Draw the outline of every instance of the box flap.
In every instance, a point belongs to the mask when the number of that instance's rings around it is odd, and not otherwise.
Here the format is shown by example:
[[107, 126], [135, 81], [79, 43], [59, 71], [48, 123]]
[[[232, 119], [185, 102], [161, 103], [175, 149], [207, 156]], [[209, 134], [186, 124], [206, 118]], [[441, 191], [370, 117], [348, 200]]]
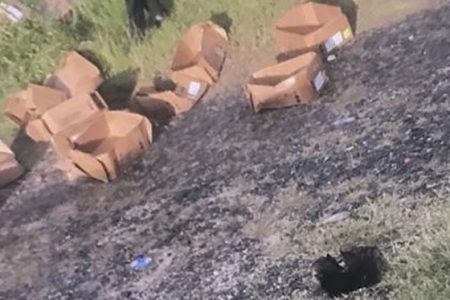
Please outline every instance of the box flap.
[[5, 155], [9, 156], [14, 157], [15, 157], [15, 155], [9, 147], [1, 140], [0, 141], [0, 155], [6, 156]]
[[28, 113], [27, 101], [26, 100], [28, 92], [25, 90], [22, 91], [8, 95], [5, 100], [4, 113], [7, 118], [15, 124], [19, 126], [23, 126], [27, 122], [28, 122], [30, 117]]
[[46, 126], [53, 135], [63, 130], [67, 127], [77, 123], [82, 122], [93, 113], [100, 110], [107, 110], [107, 105], [98, 93], [96, 92], [91, 94], [87, 93], [78, 95], [54, 107], [42, 115], [41, 119], [43, 120]]
[[316, 64], [321, 65], [320, 59], [316, 53], [312, 52], [307, 53], [297, 57], [272, 66], [267, 67], [252, 74], [249, 80], [249, 83], [263, 85], [267, 85], [272, 86], [276, 85], [282, 81], [304, 69]]
[[51, 134], [49, 130], [41, 119], [37, 119], [31, 121], [26, 125], [25, 130], [26, 133], [33, 141], [38, 142], [47, 142], [51, 139]]
[[84, 153], [80, 151], [73, 150], [69, 152], [69, 157], [76, 168], [78, 168], [80, 171], [88, 176], [103, 182], [109, 182], [110, 178], [108, 171], [105, 165], [100, 161], [96, 158], [88, 154]]
[[308, 50], [318, 50], [319, 46], [332, 36], [338, 32], [343, 31], [350, 27], [347, 19], [340, 7], [330, 5], [314, 3], [301, 4], [289, 11], [275, 23], [274, 37], [278, 46], [283, 52], [292, 51], [299, 49]]
[[172, 71], [176, 72], [189, 69], [187, 72], [188, 75], [202, 80], [209, 83], [217, 80], [222, 67], [225, 60], [228, 41], [226, 33], [222, 28], [211, 22], [204, 22], [192, 26], [181, 39], [172, 63]]
[[102, 75], [99, 69], [95, 65], [76, 52], [69, 52], [62, 60], [52, 75], [45, 80], [45, 85], [65, 92], [68, 97], [72, 97], [81, 94], [89, 93], [95, 91], [103, 81]]
[[30, 84], [27, 89], [15, 93], [7, 96], [4, 112], [7, 117], [17, 125], [22, 126], [32, 120], [37, 118], [49, 109], [63, 102], [66, 99], [65, 94], [57, 90], [46, 87], [33, 84]]
[[24, 170], [22, 166], [12, 157], [2, 157], [2, 155], [0, 155], [0, 187], [2, 187], [18, 179], [24, 172]]

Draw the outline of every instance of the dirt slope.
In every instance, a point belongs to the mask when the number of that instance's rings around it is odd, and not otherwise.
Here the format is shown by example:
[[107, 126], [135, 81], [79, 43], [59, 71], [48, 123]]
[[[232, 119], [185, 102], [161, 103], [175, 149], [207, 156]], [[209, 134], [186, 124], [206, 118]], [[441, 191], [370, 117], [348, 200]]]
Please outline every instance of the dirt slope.
[[[430, 186], [448, 187], [450, 136], [449, 100], [450, 82], [450, 6], [446, 4], [436, 10], [420, 13], [397, 25], [361, 35], [339, 55], [339, 59], [328, 66], [332, 82], [326, 95], [311, 106], [252, 115], [247, 108], [239, 86], [220, 87], [207, 103], [201, 104], [191, 114], [175, 121], [159, 138], [152, 151], [134, 165], [122, 178], [109, 185], [87, 182], [80, 185], [68, 185], [57, 170], [47, 171], [48, 160], [41, 160], [22, 182], [0, 192], [0, 299], [300, 299], [301, 295], [308, 299], [320, 298], [310, 274], [309, 266], [321, 249], [311, 249], [314, 237], [304, 235], [306, 228], [318, 228], [323, 216], [356, 209], [387, 194], [392, 195], [394, 185], [396, 200], [417, 198], [430, 192]], [[152, 255], [154, 266], [140, 273], [132, 272], [127, 265], [134, 257], [144, 253]], [[335, 127], [334, 122], [343, 116], [353, 116], [357, 119], [350, 124]]]

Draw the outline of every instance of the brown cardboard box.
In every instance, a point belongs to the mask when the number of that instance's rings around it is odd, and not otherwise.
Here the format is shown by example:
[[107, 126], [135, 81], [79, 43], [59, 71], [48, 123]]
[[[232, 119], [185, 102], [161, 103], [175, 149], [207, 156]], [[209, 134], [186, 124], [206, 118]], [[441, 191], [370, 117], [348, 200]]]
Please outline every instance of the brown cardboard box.
[[38, 119], [29, 122], [25, 129], [27, 133], [35, 142], [42, 142], [49, 141], [50, 137], [62, 131], [72, 125], [82, 123], [94, 113], [100, 110], [107, 110], [108, 108], [101, 96], [97, 92], [80, 94], [52, 108], [46, 112]]
[[73, 4], [71, 0], [42, 0], [43, 4], [44, 7], [47, 12], [51, 14], [51, 16], [55, 17], [58, 19], [63, 19], [72, 15], [74, 11], [74, 9]]
[[16, 161], [14, 153], [9, 149], [9, 147], [0, 140], [0, 188], [16, 180], [22, 175], [24, 171], [21, 165]]
[[316, 98], [323, 87], [327, 79], [324, 71], [322, 62], [318, 55], [314, 52], [310, 52], [295, 58], [261, 70], [253, 74], [248, 81], [246, 87], [246, 93], [252, 108], [256, 113], [263, 109], [270, 109], [288, 107], [302, 103], [306, 104]]
[[194, 25], [189, 29], [181, 39], [176, 53], [173, 60], [172, 67], [173, 74], [171, 79], [178, 81], [176, 78], [181, 74], [186, 75], [211, 84], [217, 81], [226, 57], [228, 38], [225, 30], [212, 22], [208, 21]]
[[158, 91], [151, 87], [139, 87], [133, 97], [133, 105], [137, 111], [138, 111], [149, 117], [150, 119], [155, 121], [160, 120], [167, 120], [175, 115], [189, 111], [205, 94], [207, 92], [209, 85], [205, 82], [180, 74], [176, 79], [174, 90], [162, 91]]
[[4, 1], [0, 1], [0, 23], [3, 22], [17, 23], [22, 21], [25, 20], [28, 14], [29, 13], [27, 8], [19, 2], [17, 1], [10, 0], [6, 0]]
[[175, 92], [178, 96], [183, 97], [189, 99], [195, 103], [197, 102], [205, 95], [209, 88], [209, 84], [206, 82], [192, 77], [183, 73], [179, 73], [174, 77], [172, 73], [172, 81], [174, 81], [176, 85]]
[[290, 10], [276, 22], [275, 26], [274, 37], [278, 46], [283, 53], [296, 52], [300, 54], [309, 51], [316, 51], [321, 50], [326, 54], [341, 46], [353, 38], [353, 32], [347, 18], [339, 7], [328, 5], [309, 2], [311, 3], [301, 4]]
[[98, 113], [95, 119], [86, 126], [82, 127], [64, 140], [58, 141], [66, 143], [70, 149], [67, 154], [72, 164], [88, 176], [104, 182], [110, 181], [117, 177], [124, 167], [150, 147], [152, 140], [152, 128], [150, 123], [146, 118], [139, 115], [127, 112], [118, 111], [112, 112], [106, 112]]
[[103, 78], [100, 70], [95, 65], [76, 52], [69, 52], [61, 61], [52, 75], [49, 76], [45, 81], [45, 85], [65, 92], [68, 97], [73, 97], [79, 94], [83, 94], [93, 92], [100, 86], [103, 81]]
[[8, 119], [9, 119], [19, 126], [23, 126], [30, 121], [39, 117], [49, 109], [63, 102], [66, 98], [65, 94], [61, 91], [46, 87], [32, 84], [30, 84], [26, 89], [10, 95], [6, 97], [6, 104], [4, 109], [4, 113]]

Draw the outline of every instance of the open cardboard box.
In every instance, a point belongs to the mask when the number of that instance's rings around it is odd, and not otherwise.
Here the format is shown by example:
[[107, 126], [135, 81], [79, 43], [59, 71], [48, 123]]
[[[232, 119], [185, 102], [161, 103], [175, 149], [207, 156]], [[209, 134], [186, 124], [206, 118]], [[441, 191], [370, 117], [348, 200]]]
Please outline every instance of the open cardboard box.
[[60, 62], [53, 74], [47, 77], [44, 83], [47, 86], [63, 91], [69, 97], [73, 97], [79, 94], [89, 93], [95, 91], [103, 82], [103, 77], [100, 70], [92, 63], [75, 51], [73, 51], [66, 54], [64, 58]]
[[9, 147], [0, 140], [0, 188], [16, 180], [23, 174], [24, 170], [22, 166], [18, 163], [13, 152], [9, 148]]
[[212, 84], [218, 80], [221, 71], [226, 58], [226, 54], [228, 42], [228, 38], [225, 30], [212, 22], [208, 21], [194, 25], [187, 31], [181, 39], [176, 53], [173, 60], [172, 67], [172, 78], [175, 82], [179, 81], [178, 76], [188, 76]]
[[27, 89], [11, 94], [6, 97], [6, 104], [4, 108], [4, 113], [8, 119], [9, 119], [14, 123], [20, 126], [24, 126], [30, 121], [39, 117], [48, 110], [60, 104], [67, 99], [66, 98], [65, 94], [61, 91], [46, 87], [33, 84], [29, 84]]
[[83, 122], [95, 112], [108, 109], [107, 105], [102, 98], [97, 92], [80, 94], [48, 110], [38, 119], [36, 119], [28, 123], [26, 127], [26, 132], [30, 138], [37, 142], [48, 142], [52, 136], [62, 131], [66, 128]]
[[324, 86], [327, 80], [324, 70], [322, 61], [315, 52], [309, 52], [293, 59], [263, 69], [253, 74], [248, 81], [245, 90], [251, 106], [255, 113], [263, 109], [270, 109], [288, 107], [302, 103], [304, 104], [309, 103], [316, 98]]
[[310, 3], [301, 4], [290, 10], [275, 23], [274, 37], [278, 46], [283, 53], [294, 53], [299, 54], [311, 51], [322, 51], [326, 55], [353, 38], [353, 32], [347, 18], [342, 11], [340, 7], [330, 5], [308, 2]]
[[96, 113], [88, 122], [76, 129], [72, 128], [72, 132], [67, 136], [57, 136], [52, 142], [60, 149], [65, 149], [68, 158], [74, 166], [87, 176], [105, 182], [115, 179], [123, 169], [127, 165], [150, 147], [152, 140], [152, 128], [150, 122], [145, 117], [132, 113], [120, 111], [107, 111]]

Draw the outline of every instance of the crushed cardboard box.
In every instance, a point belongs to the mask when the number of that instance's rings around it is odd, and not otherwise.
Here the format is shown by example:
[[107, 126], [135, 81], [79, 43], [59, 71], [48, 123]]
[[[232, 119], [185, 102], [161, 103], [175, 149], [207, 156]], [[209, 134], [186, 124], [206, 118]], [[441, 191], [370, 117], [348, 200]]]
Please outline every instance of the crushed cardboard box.
[[68, 97], [73, 97], [79, 94], [89, 93], [95, 91], [103, 82], [103, 77], [100, 70], [92, 63], [77, 52], [73, 51], [68, 53], [60, 62], [53, 74], [47, 77], [44, 83], [45, 85], [65, 92]]
[[178, 76], [188, 76], [212, 84], [218, 80], [222, 68], [225, 61], [228, 42], [228, 38], [225, 30], [212, 22], [208, 21], [194, 25], [189, 29], [181, 39], [176, 53], [173, 60], [172, 67], [172, 78], [175, 82], [179, 81]]
[[149, 148], [152, 142], [152, 127], [149, 121], [145, 117], [132, 113], [120, 111], [108, 111], [106, 112], [96, 113], [95, 118], [91, 119], [86, 126], [81, 126], [78, 130], [74, 130], [71, 135], [53, 142], [54, 143], [65, 143], [65, 145], [59, 145], [59, 149], [66, 149], [67, 157], [75, 167], [87, 176], [91, 177], [100, 181], [107, 182], [116, 178], [123, 169], [133, 160]]
[[46, 87], [33, 84], [29, 84], [26, 89], [9, 95], [6, 98], [6, 104], [4, 108], [4, 113], [8, 119], [9, 119], [14, 123], [20, 126], [24, 126], [30, 121], [39, 117], [48, 110], [56, 106], [66, 100], [65, 94], [61, 91]]
[[327, 79], [320, 56], [314, 52], [309, 52], [293, 59], [263, 69], [253, 74], [248, 81], [245, 89], [247, 97], [254, 112], [258, 112], [263, 109], [271, 109], [287, 107], [302, 103], [304, 104], [309, 103], [316, 98], [325, 85]]
[[180, 114], [188, 111], [204, 96], [208, 89], [209, 85], [205, 82], [194, 79], [188, 76], [178, 76], [173, 90], [158, 91], [154, 88], [150, 87], [139, 87], [134, 94], [133, 99], [133, 106], [139, 111], [146, 115], [151, 119], [160, 119], [169, 118], [174, 115]]
[[11, 151], [9, 147], [0, 140], [0, 188], [16, 180], [23, 174], [24, 170], [22, 166], [18, 163], [13, 152]]
[[326, 55], [353, 38], [353, 32], [347, 18], [342, 11], [340, 7], [330, 5], [308, 2], [310, 3], [301, 4], [290, 10], [275, 23], [274, 37], [278, 46], [283, 53], [288, 53], [293, 52], [299, 54], [311, 51], [321, 51]]
[[48, 110], [39, 118], [28, 123], [26, 127], [26, 132], [35, 142], [48, 142], [52, 136], [62, 131], [69, 126], [82, 123], [94, 113], [101, 110], [107, 110], [108, 106], [97, 92], [80, 94]]
[[0, 1], [0, 22], [5, 21], [13, 23], [19, 23], [19, 22], [24, 20], [28, 14], [28, 11], [25, 6], [23, 6], [20, 2], [16, 1]]

